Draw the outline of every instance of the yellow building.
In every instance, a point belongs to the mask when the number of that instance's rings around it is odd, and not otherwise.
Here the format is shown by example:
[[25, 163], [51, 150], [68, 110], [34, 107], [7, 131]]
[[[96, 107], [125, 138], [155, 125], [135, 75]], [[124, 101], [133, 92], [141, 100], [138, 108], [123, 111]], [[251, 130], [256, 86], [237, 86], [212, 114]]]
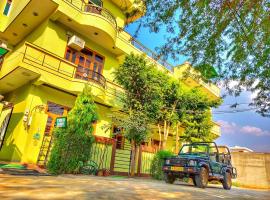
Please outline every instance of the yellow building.
[[[114, 82], [112, 73], [119, 65], [127, 54], [133, 52], [139, 54], [145, 53], [150, 61], [156, 63], [158, 68], [177, 77], [181, 76], [183, 70], [188, 64], [176, 67], [171, 71], [167, 69], [169, 64], [162, 61], [158, 61], [151, 57], [153, 53], [130, 36], [124, 29], [126, 24], [131, 22], [142, 16], [144, 12], [144, 5], [134, 0], [91, 0], [2, 0], [0, 4], [0, 99], [0, 109], [0, 160], [44, 164], [49, 155], [49, 151], [51, 144], [51, 134], [57, 117], [66, 115], [73, 106], [77, 95], [83, 90], [85, 83], [91, 85], [92, 90], [98, 110], [99, 119], [96, 125], [95, 134], [101, 137], [110, 138], [112, 134], [103, 130], [103, 125], [111, 122], [114, 116], [119, 114], [122, 106], [120, 99], [124, 92], [122, 88]], [[219, 87], [189, 78], [184, 83], [191, 87], [199, 86], [211, 98], [219, 98]], [[168, 148], [174, 150], [175, 139], [169, 135]], [[116, 143], [119, 150], [126, 143], [119, 136]], [[216, 123], [212, 131], [218, 138], [220, 134], [220, 128]], [[154, 132], [152, 142], [155, 143], [159, 140]]]

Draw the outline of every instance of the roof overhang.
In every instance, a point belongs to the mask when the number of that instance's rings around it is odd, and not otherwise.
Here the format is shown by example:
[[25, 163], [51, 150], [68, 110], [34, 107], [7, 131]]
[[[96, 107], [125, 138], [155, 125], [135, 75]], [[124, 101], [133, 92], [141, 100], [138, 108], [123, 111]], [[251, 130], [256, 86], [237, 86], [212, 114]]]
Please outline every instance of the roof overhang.
[[40, 75], [34, 72], [27, 69], [20, 67], [18, 67], [0, 79], [0, 94], [4, 94], [14, 90], [22, 86], [35, 79], [39, 77]]

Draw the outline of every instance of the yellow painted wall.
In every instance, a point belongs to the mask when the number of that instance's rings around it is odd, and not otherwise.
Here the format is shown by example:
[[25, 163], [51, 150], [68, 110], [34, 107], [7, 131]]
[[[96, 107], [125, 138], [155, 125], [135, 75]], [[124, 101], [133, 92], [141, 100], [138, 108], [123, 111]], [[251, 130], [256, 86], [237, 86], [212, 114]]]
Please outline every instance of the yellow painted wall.
[[5, 96], [6, 100], [13, 103], [14, 104], [14, 108], [6, 134], [4, 144], [0, 152], [0, 159], [3, 160], [7, 160], [20, 161], [21, 157], [23, 153], [25, 142], [26, 144], [26, 139], [27, 133], [23, 125], [22, 120], [27, 104], [29, 104], [27, 100], [28, 94], [31, 88], [30, 85], [26, 85], [16, 90]]
[[[14, 108], [13, 112], [7, 132], [5, 139], [4, 145], [0, 153], [0, 159], [3, 160], [22, 161], [20, 162], [36, 163], [37, 158], [42, 141], [43, 135], [45, 128], [47, 116], [44, 111], [38, 112], [40, 111], [33, 109], [38, 105], [46, 105], [48, 101], [63, 105], [72, 108], [76, 97], [44, 86], [36, 86], [28, 84], [7, 95], [7, 100], [14, 104]], [[23, 120], [23, 115], [26, 110], [30, 111], [29, 117], [32, 116], [32, 122], [29, 128], [25, 128]], [[36, 133], [40, 133], [41, 139], [37, 141], [32, 137]]]

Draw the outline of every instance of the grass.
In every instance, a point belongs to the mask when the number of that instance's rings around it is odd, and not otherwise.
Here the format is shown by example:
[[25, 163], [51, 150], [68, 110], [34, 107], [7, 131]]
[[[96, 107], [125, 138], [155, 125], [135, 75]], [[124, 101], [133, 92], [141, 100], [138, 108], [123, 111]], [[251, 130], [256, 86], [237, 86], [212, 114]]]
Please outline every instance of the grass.
[[5, 169], [26, 169], [26, 167], [20, 164], [0, 164], [0, 168]]

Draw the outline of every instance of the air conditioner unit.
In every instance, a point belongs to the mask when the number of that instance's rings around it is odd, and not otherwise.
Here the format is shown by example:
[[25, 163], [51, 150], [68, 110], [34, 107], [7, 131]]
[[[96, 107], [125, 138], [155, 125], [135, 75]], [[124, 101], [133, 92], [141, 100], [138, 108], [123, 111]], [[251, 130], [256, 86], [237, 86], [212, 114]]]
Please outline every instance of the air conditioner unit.
[[83, 49], [85, 45], [85, 41], [77, 36], [75, 35], [73, 35], [70, 39], [68, 43], [68, 46], [74, 49], [79, 51]]

